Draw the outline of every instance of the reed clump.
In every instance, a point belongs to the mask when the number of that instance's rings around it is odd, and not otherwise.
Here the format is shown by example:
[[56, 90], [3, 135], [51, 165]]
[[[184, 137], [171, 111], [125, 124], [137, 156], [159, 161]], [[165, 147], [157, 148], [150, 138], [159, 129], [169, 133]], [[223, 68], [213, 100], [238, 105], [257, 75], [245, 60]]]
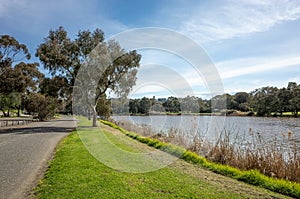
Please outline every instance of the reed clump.
[[181, 130], [173, 128], [169, 129], [168, 132], [156, 132], [149, 126], [145, 125], [141, 126], [124, 121], [118, 121], [116, 124], [129, 131], [138, 132], [142, 135], [163, 142], [171, 143], [175, 145], [183, 147], [204, 157], [208, 160], [213, 162], [231, 166], [243, 170], [256, 170], [267, 176], [291, 181], [300, 183], [300, 160], [299, 147], [293, 133], [290, 131], [282, 134], [281, 138], [266, 139], [263, 135], [263, 133], [255, 132], [251, 129], [247, 132], [242, 134], [238, 133], [234, 129], [230, 130], [223, 129], [219, 134], [217, 141], [213, 143], [205, 139], [206, 133], [200, 133], [199, 131], [193, 134], [189, 132], [184, 132]]

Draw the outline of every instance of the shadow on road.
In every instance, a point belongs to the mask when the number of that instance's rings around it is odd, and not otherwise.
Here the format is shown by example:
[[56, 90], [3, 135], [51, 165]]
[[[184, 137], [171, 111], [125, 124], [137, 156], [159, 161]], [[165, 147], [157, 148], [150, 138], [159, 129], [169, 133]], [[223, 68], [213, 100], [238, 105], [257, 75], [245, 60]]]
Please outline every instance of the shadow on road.
[[38, 126], [40, 127], [25, 127], [5, 129], [0, 129], [0, 134], [10, 134], [8, 133], [17, 134], [27, 134], [44, 133], [49, 133], [53, 132], [58, 133], [63, 133], [70, 132], [74, 130], [75, 130], [75, 128], [57, 127], [42, 127]]
[[69, 120], [59, 119], [61, 120], [57, 120], [47, 121], [35, 123], [32, 126], [32, 123], [28, 125], [13, 126], [9, 126], [1, 128], [0, 129], [0, 134], [30, 134], [45, 133], [49, 133], [53, 132], [58, 133], [63, 133], [70, 132], [76, 129], [77, 128], [70, 126], [72, 125], [64, 125], [66, 126], [61, 125], [61, 122], [66, 123], [66, 122], [70, 122], [72, 123], [75, 121]]

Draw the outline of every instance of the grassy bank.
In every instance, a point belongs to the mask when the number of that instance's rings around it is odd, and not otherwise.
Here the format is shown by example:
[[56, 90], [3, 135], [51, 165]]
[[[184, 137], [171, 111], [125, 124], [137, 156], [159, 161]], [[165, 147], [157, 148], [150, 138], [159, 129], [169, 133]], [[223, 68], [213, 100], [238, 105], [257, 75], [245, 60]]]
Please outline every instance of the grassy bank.
[[[201, 166], [217, 173], [254, 185], [262, 187], [280, 193], [294, 197], [300, 198], [300, 184], [286, 180], [269, 177], [264, 175], [257, 170], [249, 169], [251, 170], [240, 170], [230, 166], [216, 163], [209, 161], [205, 158], [201, 157], [197, 154], [193, 152], [184, 149], [184, 148], [168, 143], [161, 142], [160, 140], [154, 139], [150, 137], [145, 137], [135, 133], [126, 131], [126, 130], [112, 123], [106, 121], [102, 121], [103, 123], [121, 131], [126, 135], [141, 142], [171, 154], [179, 157], [184, 160], [188, 161]], [[226, 153], [229, 151], [219, 151]]]
[[[149, 151], [153, 149], [128, 137], [117, 130], [103, 125], [101, 129], [85, 127], [78, 130], [82, 132], [74, 132], [58, 145], [54, 159], [50, 163], [48, 170], [35, 191], [37, 198], [275, 198], [285, 198], [285, 197], [263, 189], [245, 184], [232, 179], [215, 174], [207, 170], [202, 169], [194, 164], [190, 164], [180, 159], [175, 162], [171, 165], [155, 171], [144, 173], [128, 173], [113, 169], [103, 164], [93, 157], [81, 141], [79, 134], [92, 134], [92, 137], [101, 134], [105, 136], [109, 142], [122, 149], [133, 153]], [[115, 158], [110, 154], [104, 154], [111, 150], [110, 145], [101, 142], [102, 151], [104, 156], [111, 156], [111, 160]]]

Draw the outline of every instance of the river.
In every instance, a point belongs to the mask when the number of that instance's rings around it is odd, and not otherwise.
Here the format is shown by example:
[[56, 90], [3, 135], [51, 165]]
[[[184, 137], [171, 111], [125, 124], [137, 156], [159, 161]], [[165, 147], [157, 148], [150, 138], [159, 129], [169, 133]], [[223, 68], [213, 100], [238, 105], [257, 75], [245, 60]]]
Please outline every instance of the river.
[[187, 134], [187, 136], [191, 138], [196, 134], [209, 140], [212, 141], [216, 140], [221, 132], [229, 133], [233, 136], [244, 140], [249, 138], [249, 134], [252, 133], [258, 134], [263, 137], [265, 141], [274, 141], [275, 137], [279, 141], [285, 141], [288, 139], [294, 139], [300, 146], [300, 118], [260, 117], [246, 117], [224, 116], [196, 116], [184, 115], [178, 116], [156, 115], [149, 116], [113, 116], [113, 119], [120, 121], [125, 121], [125, 120], [138, 125], [149, 125], [156, 132], [162, 132], [167, 133], [169, 129], [173, 128], [178, 129]]

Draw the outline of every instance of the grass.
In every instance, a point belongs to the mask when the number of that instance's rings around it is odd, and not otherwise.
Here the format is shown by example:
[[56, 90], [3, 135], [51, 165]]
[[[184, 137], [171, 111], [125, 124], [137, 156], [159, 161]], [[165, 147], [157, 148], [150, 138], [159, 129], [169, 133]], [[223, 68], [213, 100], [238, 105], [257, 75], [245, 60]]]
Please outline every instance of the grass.
[[[97, 146], [102, 149], [101, 154], [112, 159], [117, 158], [111, 154], [111, 142], [125, 152], [135, 153], [139, 152], [152, 151], [153, 149], [126, 136], [113, 128], [101, 126], [101, 129], [87, 127], [79, 128], [78, 132], [73, 132], [57, 146], [55, 157], [50, 163], [49, 167], [44, 177], [39, 184], [35, 191], [37, 198], [285, 198], [285, 197], [266, 190], [244, 184], [232, 179], [217, 175], [207, 170], [204, 170], [194, 164], [190, 164], [179, 159], [171, 165], [155, 171], [143, 173], [133, 173], [123, 172], [119, 170], [113, 169], [97, 160], [84, 145], [81, 139], [86, 134], [92, 134], [92, 139], [97, 143], [97, 134], [102, 134], [110, 144], [103, 142]], [[85, 121], [80, 125], [91, 125]]]
[[[259, 171], [255, 169], [245, 170], [240, 170], [231, 166], [212, 162], [208, 160], [189, 150], [185, 150], [181, 147], [167, 143], [162, 142], [158, 140], [148, 137], [144, 137], [133, 132], [129, 132], [113, 123], [105, 121], [102, 121], [103, 123], [112, 127], [119, 130], [128, 136], [141, 142], [176, 156], [182, 159], [199, 165], [210, 170], [223, 175], [254, 185], [258, 186], [280, 193], [290, 196], [300, 198], [300, 184], [292, 181], [282, 179], [278, 179], [271, 177], [266, 176]], [[223, 150], [224, 146], [217, 149], [222, 149], [217, 154], [225, 154], [233, 151], [229, 151]]]
[[222, 129], [216, 143], [212, 143], [204, 137], [208, 134], [197, 128], [194, 126], [198, 133], [180, 130], [173, 127], [166, 132], [155, 133], [151, 127], [145, 125], [141, 126], [125, 121], [118, 121], [117, 124], [130, 131], [137, 132], [145, 137], [140, 140], [146, 143], [149, 136], [149, 145], [151, 145], [153, 138], [157, 139], [162, 142], [169, 143], [186, 148], [204, 157], [213, 162], [227, 165], [244, 170], [258, 170], [265, 175], [295, 182], [300, 183], [300, 169], [299, 171], [300, 160], [299, 145], [293, 132], [289, 131], [285, 133], [282, 133], [282, 137], [275, 137], [268, 139], [260, 132], [254, 132], [250, 128], [248, 132], [240, 133], [234, 129]]
[[[285, 112], [284, 111], [283, 116], [293, 116], [295, 115], [291, 112]], [[299, 110], [298, 115], [300, 115], [300, 111]]]

